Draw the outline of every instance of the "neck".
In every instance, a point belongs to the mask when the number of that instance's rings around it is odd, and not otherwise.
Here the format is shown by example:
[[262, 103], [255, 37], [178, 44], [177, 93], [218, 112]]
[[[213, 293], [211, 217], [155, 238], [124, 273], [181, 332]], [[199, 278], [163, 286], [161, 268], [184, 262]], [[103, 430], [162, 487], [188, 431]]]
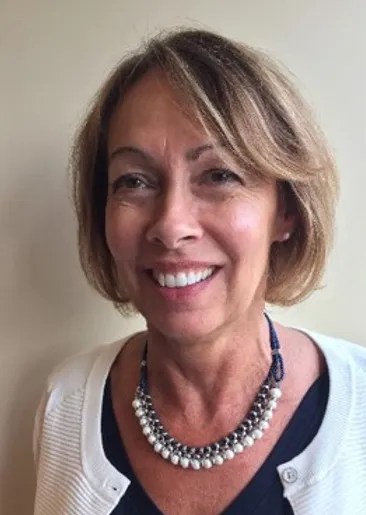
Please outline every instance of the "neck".
[[186, 413], [191, 417], [193, 409], [208, 421], [217, 412], [218, 406], [240, 405], [240, 412], [243, 408], [243, 398], [248, 400], [249, 405], [268, 373], [272, 358], [268, 325], [261, 308], [253, 317], [253, 313], [228, 327], [223, 328], [208, 336], [193, 341], [181, 338], [177, 339], [168, 338], [149, 326], [148, 339], [148, 363], [149, 385], [154, 402], [178, 413]]

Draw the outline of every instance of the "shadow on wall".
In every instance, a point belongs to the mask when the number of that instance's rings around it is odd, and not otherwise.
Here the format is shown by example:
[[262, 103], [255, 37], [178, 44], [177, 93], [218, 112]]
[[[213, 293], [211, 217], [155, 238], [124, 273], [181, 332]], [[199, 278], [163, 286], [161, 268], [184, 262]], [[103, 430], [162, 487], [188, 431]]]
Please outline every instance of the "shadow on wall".
[[2, 367], [0, 383], [3, 398], [0, 402], [0, 474], [0, 513], [5, 515], [29, 515], [33, 513], [34, 473], [31, 448], [34, 415], [46, 377], [54, 365], [83, 346], [83, 342], [76, 338], [84, 333], [93, 331], [87, 324], [91, 322], [92, 298], [85, 284], [77, 262], [75, 228], [68, 194], [65, 167], [56, 166], [51, 163], [61, 163], [65, 160], [52, 153], [41, 157], [30, 169], [24, 158], [16, 159], [16, 165], [8, 171], [21, 176], [11, 182], [17, 186], [6, 192], [6, 198], [0, 202], [1, 235], [0, 266], [2, 293], [0, 300], [0, 324]]

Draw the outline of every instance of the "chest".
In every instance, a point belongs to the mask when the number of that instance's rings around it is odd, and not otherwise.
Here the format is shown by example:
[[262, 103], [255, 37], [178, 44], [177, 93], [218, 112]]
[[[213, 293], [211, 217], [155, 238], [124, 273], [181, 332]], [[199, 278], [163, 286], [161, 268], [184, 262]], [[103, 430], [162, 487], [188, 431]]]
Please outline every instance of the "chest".
[[[276, 436], [272, 434], [263, 439], [234, 460], [208, 470], [185, 470], [164, 460], [153, 452], [152, 448], [146, 445], [145, 439], [135, 433], [123, 431], [123, 441], [132, 468], [140, 484], [146, 493], [164, 515], [176, 515], [179, 511], [179, 515], [218, 515], [223, 513], [238, 497], [262, 468], [275, 444]], [[270, 477], [276, 476], [277, 473], [274, 466]], [[263, 475], [263, 469], [259, 472]], [[268, 466], [266, 462], [266, 470]]]
[[160, 458], [155, 459], [149, 458], [142, 453], [134, 452], [131, 457], [135, 473], [145, 491], [159, 509], [166, 515], [176, 515], [179, 506], [179, 515], [213, 515], [222, 513], [225, 509], [240, 493], [249, 481], [254, 472], [254, 467], [246, 467], [244, 463], [223, 466], [214, 470], [188, 471], [174, 467], [168, 463], [160, 462]]

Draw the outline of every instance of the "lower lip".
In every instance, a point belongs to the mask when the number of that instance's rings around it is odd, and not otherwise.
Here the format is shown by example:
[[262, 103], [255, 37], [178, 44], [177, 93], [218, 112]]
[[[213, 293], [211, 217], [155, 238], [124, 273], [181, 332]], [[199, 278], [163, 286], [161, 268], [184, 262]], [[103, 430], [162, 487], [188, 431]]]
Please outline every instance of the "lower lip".
[[149, 273], [147, 274], [151, 283], [154, 285], [155, 289], [159, 292], [161, 296], [168, 300], [183, 301], [188, 300], [192, 298], [200, 293], [208, 286], [219, 270], [217, 267], [212, 274], [206, 279], [191, 285], [188, 285], [184, 287], [176, 288], [162, 287]]

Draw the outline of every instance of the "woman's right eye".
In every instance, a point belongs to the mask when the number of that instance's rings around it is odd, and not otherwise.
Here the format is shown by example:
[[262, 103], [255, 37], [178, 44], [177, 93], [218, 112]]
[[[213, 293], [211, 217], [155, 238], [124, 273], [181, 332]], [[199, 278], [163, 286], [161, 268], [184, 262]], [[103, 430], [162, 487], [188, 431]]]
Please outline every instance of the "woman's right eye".
[[126, 174], [117, 178], [112, 184], [112, 192], [115, 193], [120, 190], [138, 190], [150, 187], [145, 179], [138, 175], [134, 174]]

